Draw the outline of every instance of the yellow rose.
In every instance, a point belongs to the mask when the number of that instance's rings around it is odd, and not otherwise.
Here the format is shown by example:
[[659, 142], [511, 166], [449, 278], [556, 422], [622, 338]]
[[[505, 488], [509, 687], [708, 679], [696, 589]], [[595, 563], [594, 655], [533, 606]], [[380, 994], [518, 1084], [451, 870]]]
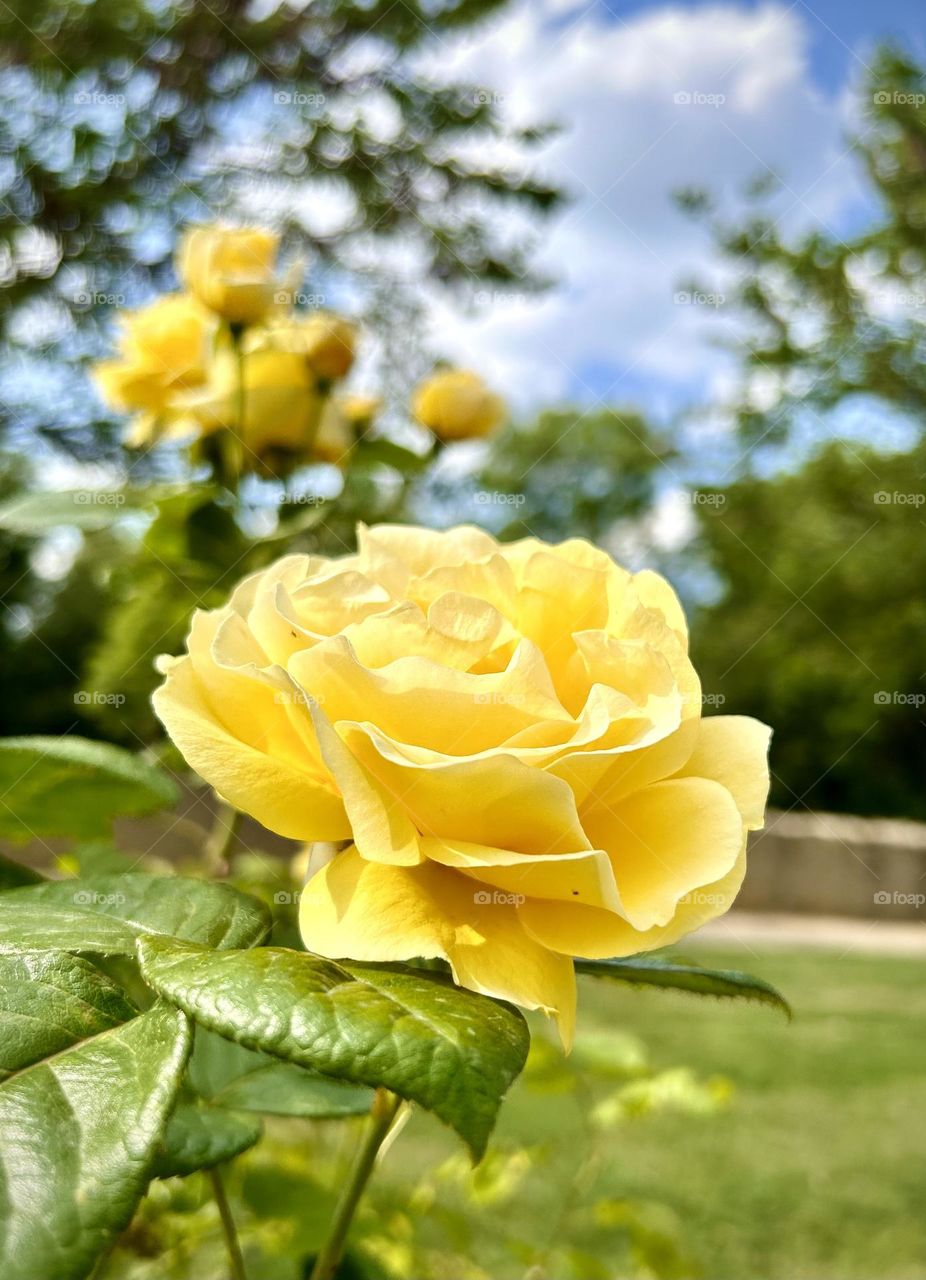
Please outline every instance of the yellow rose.
[[197, 226], [187, 230], [181, 241], [177, 257], [177, 272], [184, 284], [204, 305], [231, 324], [249, 325], [261, 321], [271, 306], [279, 284], [274, 275], [279, 243], [278, 234], [259, 228], [226, 228], [215, 226]]
[[152, 434], [156, 418], [169, 407], [178, 394], [201, 385], [206, 377], [209, 347], [214, 329], [214, 321], [195, 299], [183, 294], [169, 294], [145, 308], [122, 315], [118, 358], [98, 363], [93, 372], [105, 400], [118, 410], [142, 411], [144, 415], [134, 429], [133, 436], [138, 444]]
[[166, 680], [154, 696], [158, 715], [190, 764], [229, 801], [278, 833], [300, 840], [353, 841], [312, 875], [301, 899], [301, 928], [307, 949], [326, 956], [381, 961], [443, 956], [462, 986], [556, 1014], [564, 1041], [571, 1040], [575, 1008], [574, 957], [620, 956], [664, 946], [730, 907], [744, 876], [747, 830], [762, 826], [768, 783], [768, 729], [748, 717], [703, 717], [699, 681], [688, 658], [684, 615], [670, 586], [653, 572], [629, 573], [582, 539], [551, 546], [531, 538], [505, 546], [473, 527], [439, 532], [386, 525], [360, 531], [358, 553], [337, 559], [295, 554], [242, 581], [224, 608], [195, 614], [184, 657], [162, 660]]
[[432, 431], [439, 439], [447, 441], [486, 436], [495, 430], [505, 419], [507, 411], [504, 400], [489, 390], [477, 373], [461, 369], [446, 369], [435, 372], [415, 389], [412, 401], [412, 411], [417, 420]]
[[370, 426], [382, 407], [382, 399], [377, 396], [355, 393], [351, 393], [339, 398], [338, 403], [345, 417], [356, 428], [362, 430]]
[[182, 414], [172, 430], [178, 435], [183, 427], [204, 435], [224, 427], [233, 431], [253, 459], [260, 459], [270, 450], [283, 450], [307, 454], [313, 445], [325, 401], [319, 392], [316, 379], [302, 356], [275, 348], [259, 341], [243, 355], [244, 415], [242, 423], [238, 363], [234, 352], [220, 352], [215, 358], [208, 386], [185, 399]]
[[332, 313], [317, 311], [306, 316], [284, 321], [274, 325], [270, 331], [274, 345], [300, 354], [306, 359], [316, 375], [327, 382], [344, 378], [350, 370], [354, 361], [357, 333], [355, 325], [344, 318]]

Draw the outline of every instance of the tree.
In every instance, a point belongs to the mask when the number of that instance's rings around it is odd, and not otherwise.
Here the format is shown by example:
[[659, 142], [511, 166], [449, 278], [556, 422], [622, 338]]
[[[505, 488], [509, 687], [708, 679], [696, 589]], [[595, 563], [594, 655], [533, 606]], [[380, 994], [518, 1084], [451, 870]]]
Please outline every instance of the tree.
[[768, 479], [744, 478], [727, 488], [718, 507], [698, 509], [708, 561], [724, 586], [719, 602], [697, 614], [692, 648], [708, 700], [724, 712], [753, 714], [773, 725], [772, 763], [775, 801], [786, 808], [805, 807], [926, 819], [922, 774], [924, 732], [926, 600], [914, 584], [926, 581], [926, 484], [926, 446], [890, 457], [838, 443], [827, 446], [797, 471]]
[[478, 477], [483, 506], [497, 506], [505, 514], [488, 524], [500, 525], [505, 538], [531, 535], [554, 540], [578, 535], [598, 542], [606, 539], [618, 522], [646, 514], [653, 501], [659, 469], [673, 454], [667, 442], [636, 411], [602, 408], [587, 412], [571, 409], [542, 412], [536, 420], [512, 427], [494, 439], [488, 458]]
[[[758, 186], [753, 213], [737, 225], [714, 224], [715, 237], [739, 281], [729, 292], [740, 309], [736, 331], [747, 335], [737, 349], [742, 357], [743, 391], [735, 410], [747, 441], [782, 442], [803, 412], [829, 410], [858, 396], [871, 397], [921, 423], [926, 406], [926, 363], [924, 359], [926, 288], [926, 71], [908, 55], [884, 47], [875, 56], [860, 98], [864, 129], [855, 141], [879, 214], [864, 230], [841, 237], [820, 226], [788, 238], [764, 204], [768, 184]], [[707, 213], [711, 203], [704, 193], [690, 192], [681, 198], [694, 212]]]
[[4, 416], [84, 457], [95, 458], [115, 431], [98, 422], [89, 437], [85, 386], [68, 377], [61, 361], [100, 352], [98, 329], [112, 307], [136, 301], [152, 287], [165, 288], [177, 225], [231, 211], [265, 222], [271, 207], [294, 248], [312, 256], [314, 289], [323, 288], [330, 266], [395, 279], [385, 264], [401, 250], [404, 270], [450, 284], [530, 282], [523, 225], [505, 234], [498, 210], [509, 202], [535, 215], [553, 207], [558, 191], [517, 165], [485, 159], [499, 143], [529, 149], [543, 129], [506, 129], [492, 95], [471, 84], [433, 78], [424, 68], [423, 53], [438, 57], [445, 39], [494, 13], [503, 0], [402, 0], [316, 0], [307, 6], [250, 6], [239, 0], [149, 5], [140, 0], [40, 0], [23, 12], [0, 6], [0, 149], [11, 165], [0, 215], [0, 260], [6, 259], [6, 343], [28, 362], [54, 360], [55, 395], [38, 407], [27, 396]]

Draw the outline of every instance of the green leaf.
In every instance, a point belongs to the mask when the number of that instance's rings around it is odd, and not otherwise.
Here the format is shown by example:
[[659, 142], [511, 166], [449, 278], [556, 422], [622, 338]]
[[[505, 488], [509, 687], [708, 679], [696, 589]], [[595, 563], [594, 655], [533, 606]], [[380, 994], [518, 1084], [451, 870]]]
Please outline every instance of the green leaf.
[[695, 994], [727, 998], [751, 999], [782, 1010], [790, 1019], [792, 1015], [790, 1005], [776, 989], [762, 979], [737, 971], [712, 970], [687, 962], [675, 961], [669, 957], [650, 956], [600, 960], [576, 959], [575, 966], [577, 973], [610, 979], [636, 985], [644, 985], [675, 989]]
[[6, 1280], [86, 1280], [96, 1261], [127, 1224], [147, 1184], [156, 1149], [172, 1108], [191, 1039], [185, 1018], [176, 1011], [163, 1006], [16, 1075], [0, 1086], [0, 1274]]
[[133, 1018], [138, 1012], [119, 988], [88, 962], [62, 952], [49, 952], [16, 956], [0, 955], [0, 1079], [83, 1040], [99, 1034]]
[[189, 1082], [199, 1095], [220, 1105], [245, 1111], [320, 1119], [335, 1118], [368, 1113], [372, 1104], [373, 1092], [369, 1087], [323, 1077], [318, 1073], [246, 1048], [197, 1025], [188, 1072]]
[[262, 1128], [260, 1121], [251, 1116], [196, 1101], [182, 1101], [176, 1107], [169, 1120], [156, 1154], [152, 1175], [158, 1178], [183, 1177], [202, 1169], [207, 1169], [231, 1159], [255, 1144], [260, 1139]]
[[164, 771], [122, 748], [73, 736], [59, 737], [34, 736], [0, 739], [0, 837], [22, 840], [38, 837], [63, 836], [91, 840], [108, 834], [115, 817], [140, 815], [175, 805], [179, 795], [176, 785]]
[[524, 1065], [530, 1040], [523, 1017], [510, 1006], [457, 987], [441, 975], [394, 966], [331, 962], [305, 953], [271, 948], [215, 954], [199, 947], [154, 937], [139, 939], [138, 953], [144, 979], [156, 990], [203, 1025], [243, 1045], [350, 1082], [389, 1089], [435, 1113], [461, 1135], [477, 1160], [484, 1152], [503, 1095]]
[[270, 1061], [232, 1081], [216, 1095], [215, 1101], [226, 1107], [266, 1114], [297, 1116], [318, 1119], [333, 1119], [369, 1113], [373, 1101], [373, 1090], [366, 1086], [329, 1078], [287, 1062]]
[[40, 536], [59, 526], [70, 525], [89, 532], [105, 528], [140, 506], [140, 495], [114, 490], [94, 490], [89, 488], [69, 491], [41, 491], [18, 496], [0, 505], [0, 529], [20, 535]]
[[0, 891], [25, 885], [41, 882], [43, 878], [36, 870], [0, 855]]
[[412, 473], [422, 470], [434, 460], [432, 452], [421, 454], [411, 450], [383, 436], [364, 438], [357, 442], [354, 452], [354, 458], [366, 464], [380, 464], [387, 465], [403, 473]]
[[58, 950], [114, 955], [134, 955], [136, 938], [143, 934], [164, 934], [218, 948], [250, 946], [264, 938], [270, 927], [270, 912], [263, 903], [224, 884], [170, 876], [166, 877], [132, 874], [45, 882], [0, 893], [0, 953]]

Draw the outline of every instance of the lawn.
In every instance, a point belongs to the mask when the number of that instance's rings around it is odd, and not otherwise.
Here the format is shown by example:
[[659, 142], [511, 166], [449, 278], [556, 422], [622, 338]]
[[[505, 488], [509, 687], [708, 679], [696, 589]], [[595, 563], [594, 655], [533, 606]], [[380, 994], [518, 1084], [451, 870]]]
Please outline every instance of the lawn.
[[[475, 1224], [470, 1241], [460, 1240], [459, 1250], [494, 1280], [515, 1280], [525, 1274], [559, 1280], [567, 1267], [579, 1275], [617, 1277], [634, 1274], [626, 1249], [628, 1212], [638, 1247], [667, 1273], [713, 1280], [922, 1280], [926, 1275], [926, 984], [921, 960], [814, 952], [775, 952], [748, 957], [748, 967], [778, 985], [795, 1006], [794, 1023], [762, 1008], [583, 982], [578, 1057], [600, 1058], [611, 1039], [633, 1074], [633, 1045], [622, 1044], [625, 1032], [640, 1039], [656, 1072], [686, 1064], [707, 1087], [681, 1088], [682, 1113], [667, 1107], [635, 1108], [597, 1138], [598, 1156], [587, 1153], [588, 1118], [596, 1103], [616, 1087], [593, 1072], [567, 1093], [535, 1072], [513, 1089], [498, 1130], [496, 1151], [523, 1145], [532, 1151], [533, 1167], [525, 1173], [523, 1159], [502, 1163], [468, 1197]], [[381, 1193], [408, 1185], [415, 1171], [450, 1150], [449, 1138], [427, 1118], [416, 1115], [384, 1163]], [[430, 1228], [416, 1227], [438, 1250], [449, 1228], [438, 1212], [457, 1193], [438, 1183]], [[699, 960], [726, 967], [747, 967], [743, 952], [698, 951]], [[671, 1102], [673, 1075], [661, 1091]], [[733, 1085], [727, 1100], [718, 1076]], [[647, 1206], [629, 1211], [627, 1201]]]
[[[582, 980], [577, 1049], [564, 1061], [543, 1018], [532, 1019], [535, 1041], [527, 1070], [507, 1098], [489, 1154], [474, 1176], [455, 1137], [430, 1116], [417, 1110], [388, 1149], [355, 1224], [354, 1251], [339, 1280], [860, 1280], [926, 1280], [926, 989], [922, 960], [809, 951], [752, 953], [702, 949], [696, 955], [705, 964], [749, 969], [775, 983], [794, 1004], [794, 1022], [766, 1008]], [[356, 1126], [270, 1119], [265, 1140], [226, 1173], [252, 1280], [302, 1280], [332, 1212], [331, 1196], [356, 1140]], [[155, 1185], [125, 1242], [101, 1273], [101, 1280], [225, 1280], [229, 1273], [208, 1184], [200, 1177]]]

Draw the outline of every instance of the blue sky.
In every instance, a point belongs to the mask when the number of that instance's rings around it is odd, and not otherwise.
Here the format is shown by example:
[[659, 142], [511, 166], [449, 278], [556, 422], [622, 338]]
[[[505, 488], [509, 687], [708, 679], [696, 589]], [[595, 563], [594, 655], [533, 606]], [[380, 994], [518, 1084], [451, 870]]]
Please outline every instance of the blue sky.
[[[848, 139], [859, 126], [857, 90], [876, 42], [889, 36], [922, 53], [922, 6], [910, 0], [841, 4], [838, 0], [741, 2], [669, 3], [654, 0], [517, 0], [494, 25], [454, 46], [448, 69], [486, 86], [512, 121], [556, 119], [563, 127], [539, 163], [570, 192], [570, 203], [546, 231], [537, 263], [559, 280], [556, 288], [539, 300], [526, 296], [490, 303], [468, 314], [435, 296], [430, 313], [434, 346], [485, 370], [523, 411], [548, 402], [635, 402], [663, 421], [692, 403], [722, 403], [734, 386], [735, 365], [721, 346], [738, 336], [736, 315], [724, 303], [730, 282], [706, 232], [673, 206], [672, 192], [690, 184], [709, 188], [729, 218], [742, 206], [742, 190], [755, 177], [775, 173], [782, 183], [773, 210], [785, 232], [816, 226], [842, 236], [875, 215]], [[708, 298], [685, 297], [692, 278], [706, 282]]]

